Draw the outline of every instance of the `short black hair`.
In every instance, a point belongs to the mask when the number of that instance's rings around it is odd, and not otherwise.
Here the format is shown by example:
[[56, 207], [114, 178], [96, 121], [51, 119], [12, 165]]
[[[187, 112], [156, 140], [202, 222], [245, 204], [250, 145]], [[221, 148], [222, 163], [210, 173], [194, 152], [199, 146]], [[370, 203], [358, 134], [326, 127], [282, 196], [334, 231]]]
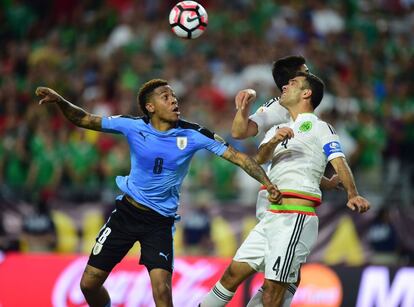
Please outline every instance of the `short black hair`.
[[297, 72], [295, 76], [301, 76], [305, 77], [307, 84], [308, 82], [308, 88], [312, 90], [311, 102], [314, 110], [315, 109], [319, 106], [324, 94], [324, 90], [325, 86], [323, 81], [318, 77], [314, 74], [301, 72]]
[[306, 63], [305, 57], [298, 55], [292, 55], [290, 56], [283, 57], [274, 62], [273, 61], [272, 72], [273, 78], [276, 84], [280, 91], [282, 91], [282, 87], [287, 84], [288, 84], [289, 80], [295, 77], [297, 72], [299, 71], [301, 66]]
[[163, 79], [152, 79], [143, 84], [139, 90], [137, 98], [138, 102], [143, 113], [147, 116], [149, 116], [149, 113], [147, 109], [146, 110], [146, 105], [148, 101], [148, 99], [154, 90], [159, 87], [162, 86], [168, 85], [167, 81]]

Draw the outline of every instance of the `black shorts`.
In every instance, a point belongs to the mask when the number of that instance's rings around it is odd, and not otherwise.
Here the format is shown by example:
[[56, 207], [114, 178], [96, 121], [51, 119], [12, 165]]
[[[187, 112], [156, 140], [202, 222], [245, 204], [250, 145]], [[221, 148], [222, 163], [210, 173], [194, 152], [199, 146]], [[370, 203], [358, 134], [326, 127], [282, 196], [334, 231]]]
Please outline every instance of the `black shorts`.
[[116, 264], [120, 262], [132, 247], [136, 241], [139, 241], [141, 246], [141, 253], [140, 264], [143, 264], [150, 271], [155, 268], [161, 268], [171, 272], [173, 271], [173, 236], [174, 218], [165, 217], [153, 210], [148, 208], [144, 210], [136, 207], [127, 200], [125, 196], [120, 200], [116, 200], [116, 210], [113, 211], [107, 222], [102, 228], [97, 236], [96, 241], [89, 258], [88, 264], [94, 267], [105, 271], [110, 272]]

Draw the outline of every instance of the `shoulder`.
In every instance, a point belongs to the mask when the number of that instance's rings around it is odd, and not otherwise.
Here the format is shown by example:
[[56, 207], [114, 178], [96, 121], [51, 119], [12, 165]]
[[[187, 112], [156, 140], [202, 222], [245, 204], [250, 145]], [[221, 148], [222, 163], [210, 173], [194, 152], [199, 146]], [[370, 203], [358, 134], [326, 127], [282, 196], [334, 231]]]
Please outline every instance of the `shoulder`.
[[264, 106], [262, 107], [270, 107], [270, 106], [275, 104], [279, 104], [279, 97], [275, 97], [271, 99], [262, 105]]
[[138, 123], [138, 122], [149, 123], [149, 121], [148, 117], [144, 116], [139, 117], [135, 117], [130, 115], [114, 115], [106, 117], [108, 118], [106, 119], [110, 120], [115, 120], [130, 121], [134, 121]]
[[214, 132], [211, 131], [204, 127], [199, 125], [199, 124], [183, 120], [179, 120], [178, 125], [180, 128], [186, 130], [190, 132], [199, 133], [203, 135], [212, 139], [214, 139]]
[[329, 123], [320, 119], [316, 120], [316, 125], [319, 132], [321, 132], [331, 134], [337, 134], [333, 126]]
[[207, 138], [223, 144], [228, 145], [226, 141], [220, 136], [212, 131], [196, 123], [189, 122], [184, 120], [179, 120], [178, 126], [182, 129], [189, 131], [191, 133], [202, 135]]
[[147, 116], [142, 116], [136, 117], [129, 115], [120, 115], [119, 117], [124, 119], [128, 119], [132, 121], [136, 121], [137, 123], [140, 122], [147, 124], [149, 123], [149, 120]]
[[280, 101], [279, 97], [276, 97], [271, 99], [260, 107], [259, 107], [255, 113], [256, 114], [268, 113], [272, 113], [272, 115], [286, 116], [288, 115], [288, 111], [284, 107], [280, 105], [279, 101]]

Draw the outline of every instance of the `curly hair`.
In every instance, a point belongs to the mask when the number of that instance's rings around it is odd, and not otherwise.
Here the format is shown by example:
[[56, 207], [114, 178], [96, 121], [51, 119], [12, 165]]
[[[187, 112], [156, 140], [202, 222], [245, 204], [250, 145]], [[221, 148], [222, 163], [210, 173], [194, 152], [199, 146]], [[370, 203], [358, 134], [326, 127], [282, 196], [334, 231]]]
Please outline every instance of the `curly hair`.
[[142, 111], [145, 115], [149, 117], [149, 113], [146, 107], [148, 100], [154, 90], [159, 87], [162, 86], [168, 85], [167, 81], [163, 79], [152, 79], [143, 84], [139, 90], [137, 98], [139, 105]]

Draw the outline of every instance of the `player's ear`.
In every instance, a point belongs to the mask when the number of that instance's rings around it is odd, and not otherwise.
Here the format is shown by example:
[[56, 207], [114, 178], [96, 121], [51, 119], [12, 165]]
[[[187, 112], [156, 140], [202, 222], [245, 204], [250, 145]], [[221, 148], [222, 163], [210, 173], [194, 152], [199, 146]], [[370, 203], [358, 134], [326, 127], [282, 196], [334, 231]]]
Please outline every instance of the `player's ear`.
[[147, 102], [145, 106], [146, 110], [150, 113], [153, 113], [155, 111], [155, 107], [153, 103], [149, 102]]
[[302, 92], [303, 98], [307, 99], [311, 97], [312, 93], [312, 90], [308, 88], [306, 89], [304, 89], [303, 94]]

